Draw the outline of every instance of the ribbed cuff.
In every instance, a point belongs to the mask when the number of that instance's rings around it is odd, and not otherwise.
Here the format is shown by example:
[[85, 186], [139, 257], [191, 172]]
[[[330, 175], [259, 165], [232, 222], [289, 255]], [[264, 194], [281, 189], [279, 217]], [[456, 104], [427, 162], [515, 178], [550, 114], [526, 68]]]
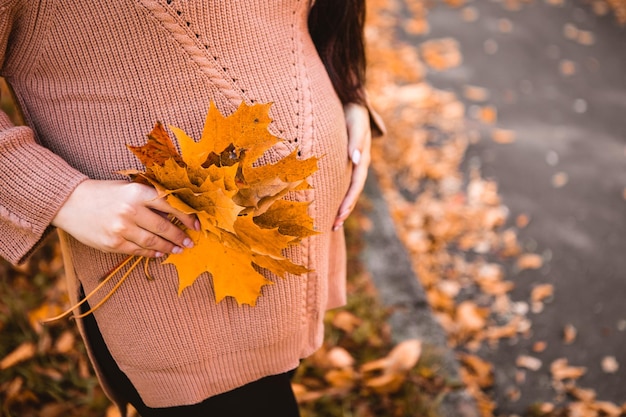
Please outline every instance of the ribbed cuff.
[[55, 215], [78, 184], [87, 179], [85, 175], [73, 168], [61, 158], [46, 148], [37, 144], [34, 140], [33, 132], [28, 127], [12, 127], [0, 133], [0, 215], [0, 255], [14, 264], [22, 262], [44, 235]]

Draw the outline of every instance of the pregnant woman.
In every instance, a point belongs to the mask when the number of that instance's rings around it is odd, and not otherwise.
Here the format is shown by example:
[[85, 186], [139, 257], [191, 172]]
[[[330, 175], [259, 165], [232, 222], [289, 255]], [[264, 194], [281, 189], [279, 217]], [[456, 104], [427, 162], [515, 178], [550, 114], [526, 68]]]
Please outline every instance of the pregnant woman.
[[272, 163], [298, 149], [301, 158], [320, 157], [318, 170], [309, 181], [313, 188], [296, 197], [308, 202], [318, 234], [289, 249], [286, 256], [314, 272], [275, 281], [275, 285], [265, 286], [256, 306], [240, 305], [230, 297], [216, 304], [208, 273], [178, 296], [175, 267], [151, 262], [152, 281], [146, 280], [142, 267], [133, 273], [104, 305], [77, 323], [97, 374], [108, 396], [124, 410], [129, 402], [144, 416], [298, 416], [289, 378], [299, 362], [322, 345], [324, 311], [345, 303], [345, 246], [342, 226], [363, 187], [369, 162], [370, 132], [381, 133], [374, 114], [368, 109], [364, 92], [363, 0], [75, 0], [0, 0], [0, 73], [12, 87], [29, 127], [16, 127], [0, 112], [0, 256], [16, 264], [23, 261], [49, 232], [58, 228], [65, 261], [70, 300], [75, 304], [129, 254], [157, 258], [184, 251], [194, 244], [184, 231], [166, 219], [175, 216], [186, 228], [197, 229], [196, 217], [176, 211], [149, 186], [129, 182], [116, 171], [143, 168], [125, 145], [141, 146], [157, 119], [199, 138], [210, 101], [225, 115], [234, 112], [240, 104], [270, 103], [271, 132], [285, 140], [266, 153], [259, 163]]

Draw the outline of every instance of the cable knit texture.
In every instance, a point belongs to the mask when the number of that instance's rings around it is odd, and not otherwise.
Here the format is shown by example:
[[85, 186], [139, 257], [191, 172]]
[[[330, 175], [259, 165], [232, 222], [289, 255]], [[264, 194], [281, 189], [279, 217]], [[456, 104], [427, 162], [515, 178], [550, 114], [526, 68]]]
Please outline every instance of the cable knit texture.
[[[192, 404], [271, 374], [286, 372], [320, 346], [323, 337], [322, 312], [345, 302], [345, 246], [342, 232], [331, 232], [332, 221], [348, 187], [350, 175], [344, 112], [308, 34], [307, 17], [310, 5], [308, 0], [120, 0], [114, 1], [0, 0], [0, 55], [1, 73], [12, 85], [30, 128], [12, 126], [5, 114], [0, 114], [0, 255], [14, 263], [24, 260], [50, 228], [50, 221], [77, 185], [85, 179], [121, 179], [118, 169], [141, 169], [140, 163], [127, 149], [125, 144], [141, 145], [157, 119], [181, 128], [198, 138], [210, 100], [224, 113], [230, 114], [242, 100], [249, 104], [272, 102], [270, 130], [286, 140], [263, 156], [263, 163], [273, 162], [298, 147], [302, 157], [320, 156], [319, 170], [312, 179], [313, 188], [295, 198], [312, 201], [311, 212], [320, 234], [287, 251], [291, 259], [316, 271], [303, 276], [271, 277], [277, 284], [265, 287], [256, 307], [239, 306], [230, 298], [216, 305], [208, 274], [178, 296], [174, 267], [153, 262], [150, 270], [155, 281], [147, 281], [142, 270], [134, 273], [95, 314], [107, 347], [149, 407], [163, 407]], [[98, 252], [61, 233], [71, 301], [76, 302], [80, 284], [88, 293], [125, 256]], [[109, 396], [116, 400], [115, 389], [103, 381], [96, 362], [94, 366]], [[112, 287], [101, 290], [102, 296]]]

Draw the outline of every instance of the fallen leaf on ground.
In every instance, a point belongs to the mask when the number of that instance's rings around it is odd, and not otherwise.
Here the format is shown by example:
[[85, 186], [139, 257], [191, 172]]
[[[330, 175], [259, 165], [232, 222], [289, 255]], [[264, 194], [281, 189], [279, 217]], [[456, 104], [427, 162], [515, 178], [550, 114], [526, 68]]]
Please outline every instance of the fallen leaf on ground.
[[515, 132], [511, 130], [501, 129], [495, 129], [492, 133], [491, 137], [494, 142], [502, 144], [508, 144], [512, 143], [516, 141], [516, 136]]
[[347, 333], [350, 334], [359, 326], [362, 324], [363, 320], [348, 311], [342, 310], [336, 313], [332, 320], [332, 325], [337, 328], [342, 330]]
[[464, 95], [466, 99], [477, 102], [482, 102], [486, 101], [489, 97], [489, 91], [485, 88], [477, 86], [471, 85], [464, 85]]
[[602, 359], [601, 363], [601, 367], [604, 373], [615, 373], [617, 372], [619, 368], [619, 364], [615, 357], [613, 356], [607, 356]]
[[37, 350], [35, 344], [31, 342], [24, 342], [3, 358], [0, 362], [0, 370], [4, 370], [9, 368], [19, 363], [33, 358]]
[[469, 372], [469, 375], [476, 384], [482, 388], [486, 388], [493, 385], [493, 365], [478, 356], [470, 354], [461, 354], [460, 357], [461, 361]]
[[528, 253], [520, 256], [516, 263], [517, 267], [521, 270], [530, 269], [540, 269], [543, 265], [543, 258], [537, 254]]
[[567, 324], [564, 326], [563, 333], [563, 340], [565, 344], [570, 344], [574, 342], [577, 336], [577, 329], [571, 324]]
[[519, 355], [516, 360], [516, 366], [534, 371], [536, 371], [540, 369], [542, 365], [542, 361], [537, 358], [525, 355]]
[[460, 65], [462, 61], [462, 56], [459, 49], [458, 41], [452, 38], [445, 38], [441, 39], [435, 39], [424, 42], [420, 45], [421, 54], [425, 63], [430, 67], [436, 70], [441, 71], [455, 67]]
[[586, 368], [582, 367], [570, 366], [566, 358], [561, 358], [553, 361], [550, 367], [550, 371], [552, 375], [553, 379], [559, 381], [567, 379], [577, 379], [586, 373]]
[[567, 173], [563, 172], [559, 172], [555, 174], [554, 174], [551, 180], [552, 185], [556, 188], [560, 188], [566, 185], [569, 179], [569, 177]]
[[403, 373], [413, 368], [417, 363], [421, 355], [422, 349], [422, 344], [420, 340], [414, 339], [410, 339], [402, 342], [395, 346], [386, 357], [365, 364], [361, 367], [361, 371], [365, 373], [380, 370], [384, 373]]
[[345, 349], [341, 347], [333, 347], [328, 351], [327, 356], [328, 361], [330, 365], [335, 368], [345, 368], [353, 366], [355, 361], [351, 354]]
[[569, 60], [561, 60], [559, 63], [559, 69], [561, 74], [565, 76], [572, 76], [576, 71], [576, 65], [573, 61]]
[[473, 333], [483, 329], [485, 327], [486, 323], [487, 310], [479, 307], [472, 301], [464, 301], [458, 305], [456, 313], [456, 320], [462, 332], [467, 333]]
[[531, 302], [541, 302], [548, 298], [552, 297], [554, 293], [554, 286], [551, 284], [542, 284], [534, 287], [531, 292]]

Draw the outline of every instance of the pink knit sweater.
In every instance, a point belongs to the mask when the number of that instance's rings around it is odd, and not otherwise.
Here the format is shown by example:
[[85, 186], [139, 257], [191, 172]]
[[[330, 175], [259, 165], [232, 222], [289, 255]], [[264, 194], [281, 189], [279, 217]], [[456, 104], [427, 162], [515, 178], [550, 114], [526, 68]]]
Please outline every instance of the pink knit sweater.
[[[52, 218], [76, 186], [85, 179], [123, 179], [115, 171], [142, 167], [125, 145], [141, 145], [156, 120], [179, 127], [198, 138], [211, 99], [223, 113], [230, 113], [241, 103], [271, 102], [272, 132], [287, 140], [263, 157], [268, 163], [298, 147], [303, 157], [322, 156], [312, 183], [314, 188], [300, 197], [312, 201], [311, 213], [321, 234], [306, 240], [287, 254], [296, 262], [304, 264], [316, 272], [283, 280], [269, 276], [277, 285], [265, 286], [256, 307], [240, 306], [231, 298], [215, 305], [209, 276], [204, 276], [178, 296], [174, 267], [152, 263], [153, 281], [147, 281], [142, 270], [134, 273], [94, 315], [113, 358], [130, 379], [148, 406], [161, 407], [191, 404], [270, 374], [286, 372], [321, 345], [323, 332], [322, 315], [325, 310], [345, 303], [345, 252], [343, 232], [331, 232], [332, 221], [350, 183], [344, 113], [307, 31], [308, 0], [213, 0], [129, 0], [103, 1], [0, 0], [0, 72], [12, 85], [30, 128], [13, 126], [5, 115], [0, 113], [0, 255], [16, 264], [29, 255], [49, 230]], [[98, 252], [61, 232], [71, 301], [76, 302], [80, 284], [88, 292], [125, 256]], [[115, 389], [102, 380], [105, 390], [115, 400]]]

